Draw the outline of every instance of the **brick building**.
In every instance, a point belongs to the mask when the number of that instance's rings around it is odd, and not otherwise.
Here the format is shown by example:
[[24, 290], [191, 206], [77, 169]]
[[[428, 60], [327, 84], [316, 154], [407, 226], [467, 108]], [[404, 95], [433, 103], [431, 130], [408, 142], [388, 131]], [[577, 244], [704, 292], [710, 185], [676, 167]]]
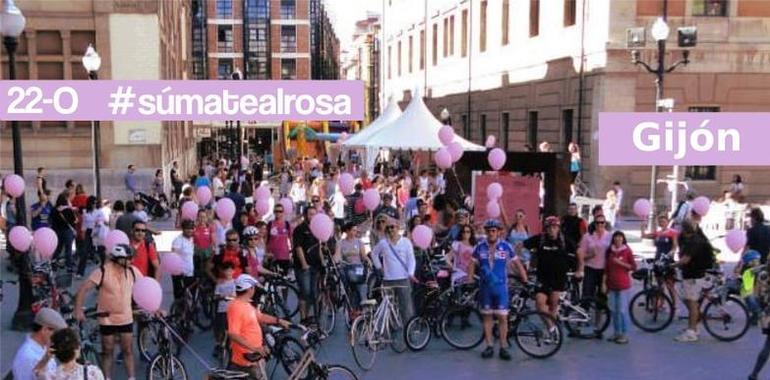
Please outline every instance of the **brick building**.
[[[91, 42], [102, 58], [98, 79], [186, 79], [190, 52], [189, 24], [190, 6], [189, 0], [166, 1], [150, 0], [72, 0], [64, 2], [43, 0], [25, 0], [16, 3], [27, 19], [26, 29], [19, 40], [17, 55], [17, 78], [48, 80], [89, 79], [80, 59]], [[191, 123], [150, 121], [141, 122], [115, 121], [101, 121], [101, 172], [103, 196], [110, 198], [124, 197], [122, 178], [128, 164], [135, 164], [142, 179], [142, 187], [148, 191], [155, 169], [164, 168], [167, 181], [172, 161], [177, 160], [184, 172], [195, 167], [195, 147]], [[90, 193], [92, 186], [91, 122], [54, 121], [28, 122], [21, 121], [25, 176], [31, 184], [38, 166], [47, 167], [50, 187], [56, 192], [62, 188], [67, 178], [85, 184]], [[0, 171], [5, 172], [13, 168], [10, 122], [2, 122], [0, 129]], [[7, 57], [3, 49], [0, 69], [3, 78], [7, 79]], [[35, 197], [34, 192], [27, 192], [28, 197]]]
[[[445, 107], [450, 111], [457, 132], [476, 142], [483, 142], [488, 134], [495, 134], [502, 148], [521, 151], [547, 140], [557, 151], [565, 151], [569, 141], [579, 142], [583, 154], [584, 176], [595, 195], [604, 196], [613, 180], [619, 180], [626, 189], [624, 207], [627, 211], [634, 199], [649, 195], [650, 167], [598, 167], [597, 162], [597, 144], [595, 140], [599, 111], [655, 111], [655, 77], [630, 62], [630, 53], [626, 47], [626, 28], [644, 25], [648, 34], [646, 47], [641, 49], [641, 59], [647, 62], [655, 60], [657, 49], [649, 34], [650, 26], [662, 14], [665, 1], [668, 11], [668, 23], [672, 31], [667, 41], [667, 62], [671, 64], [683, 55], [676, 41], [676, 27], [695, 25], [698, 29], [698, 46], [691, 49], [690, 64], [665, 76], [665, 96], [675, 99], [675, 111], [716, 111], [761, 112], [770, 109], [770, 72], [766, 63], [770, 57], [770, 2], [746, 0], [646, 0], [620, 1], [592, 0], [467, 0], [434, 0], [430, 1], [392, 0], [385, 3], [382, 70], [385, 77], [383, 87], [406, 100], [414, 87], [425, 87], [428, 105], [436, 115]], [[770, 169], [762, 167], [691, 166], [680, 169], [680, 179], [689, 178], [691, 186], [704, 196], [717, 197], [729, 184], [734, 174], [740, 174], [746, 184], [745, 194], [750, 202], [763, 202], [770, 197]], [[668, 206], [666, 185], [657, 188], [660, 206]], [[659, 179], [671, 173], [671, 167], [659, 167]]]

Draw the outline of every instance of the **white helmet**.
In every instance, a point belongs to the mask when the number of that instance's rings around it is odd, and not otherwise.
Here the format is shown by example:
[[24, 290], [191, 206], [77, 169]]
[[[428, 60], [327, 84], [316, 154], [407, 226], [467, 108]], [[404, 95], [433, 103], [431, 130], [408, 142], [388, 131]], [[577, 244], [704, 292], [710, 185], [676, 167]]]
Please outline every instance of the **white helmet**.
[[243, 236], [246, 237], [250, 237], [258, 235], [258, 231], [256, 227], [252, 226], [247, 226], [243, 231]]
[[111, 258], [115, 259], [124, 258], [128, 259], [132, 258], [134, 254], [132, 249], [129, 245], [125, 244], [118, 244], [111, 249], [109, 253]]

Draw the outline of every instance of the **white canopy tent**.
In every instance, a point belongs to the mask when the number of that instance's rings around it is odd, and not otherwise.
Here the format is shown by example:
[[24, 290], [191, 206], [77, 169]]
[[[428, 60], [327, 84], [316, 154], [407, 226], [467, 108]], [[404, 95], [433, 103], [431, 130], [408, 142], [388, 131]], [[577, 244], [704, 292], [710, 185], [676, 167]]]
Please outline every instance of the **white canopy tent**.
[[378, 152], [378, 148], [365, 145], [365, 143], [368, 139], [402, 115], [402, 111], [393, 97], [390, 97], [388, 104], [380, 116], [363, 129], [346, 140], [342, 144], [343, 149], [357, 148], [364, 151], [364, 161], [365, 167], [370, 173], [373, 169]]

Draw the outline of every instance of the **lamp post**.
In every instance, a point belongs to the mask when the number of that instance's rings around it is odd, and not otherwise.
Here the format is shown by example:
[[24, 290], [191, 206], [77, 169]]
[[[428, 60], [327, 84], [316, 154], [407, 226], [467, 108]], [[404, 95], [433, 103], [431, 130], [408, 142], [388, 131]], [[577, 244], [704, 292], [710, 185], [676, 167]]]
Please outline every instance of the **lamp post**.
[[452, 125], [451, 116], [447, 108], [443, 108], [440, 114], [441, 121], [443, 125]]
[[[92, 142], [93, 162], [94, 192], [97, 199], [101, 200], [100, 165], [100, 122], [91, 120], [91, 124]], [[85, 54], [82, 58], [83, 65], [88, 74], [90, 80], [98, 80], [98, 72], [102, 60], [91, 44], [89, 44]]]
[[[654, 68], [640, 60], [640, 52], [636, 48], [645, 46], [645, 28], [628, 28], [627, 33], [627, 47], [634, 48], [631, 52], [632, 63], [643, 67], [646, 71], [655, 75], [656, 96], [655, 103], [656, 112], [663, 112], [664, 108], [663, 100], [664, 84], [664, 75], [673, 71], [678, 67], [689, 63], [689, 50], [682, 50], [682, 59], [667, 68], [665, 63], [666, 43], [670, 30], [666, 21], [668, 1], [664, 0], [663, 16], [658, 18], [651, 27], [650, 32], [657, 45], [657, 64]], [[697, 32], [695, 27], [683, 27], [678, 29], [678, 47], [692, 47], [696, 45], [697, 39]], [[649, 201], [652, 206], [648, 218], [648, 226], [654, 226], [655, 212], [655, 194], [658, 172], [657, 166], [653, 165], [651, 169], [651, 175], [649, 195]]]
[[[18, 44], [18, 38], [23, 31], [26, 23], [25, 17], [15, 5], [13, 0], [5, 0], [5, 4], [0, 15], [0, 32], [3, 36], [3, 41], [8, 57], [8, 77], [11, 81], [16, 79], [16, 65], [15, 54]], [[32, 289], [27, 266], [27, 254], [15, 254], [15, 262], [19, 279], [19, 297], [17, 309], [13, 317], [12, 326], [15, 330], [24, 330], [31, 324], [33, 315], [31, 310], [32, 296]], [[20, 128], [17, 121], [11, 121], [13, 152], [14, 173], [23, 178], [22, 145]], [[24, 194], [16, 199], [16, 213], [17, 225], [26, 226], [26, 208]]]
[[[241, 124], [240, 120], [236, 120], [235, 134], [237, 138], [237, 146], [234, 152], [238, 154], [234, 161], [240, 163], [240, 159], [243, 155], [243, 141]], [[240, 69], [236, 68], [231, 76], [233, 80], [240, 80], [244, 77]]]

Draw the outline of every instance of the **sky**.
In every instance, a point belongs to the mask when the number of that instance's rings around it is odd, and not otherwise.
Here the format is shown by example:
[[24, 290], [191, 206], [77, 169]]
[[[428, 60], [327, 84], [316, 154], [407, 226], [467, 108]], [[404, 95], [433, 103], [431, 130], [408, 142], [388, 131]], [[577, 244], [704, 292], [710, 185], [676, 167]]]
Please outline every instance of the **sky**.
[[382, 0], [323, 0], [327, 7], [327, 11], [335, 29], [335, 32], [340, 41], [341, 47], [343, 50], [349, 46], [355, 27], [355, 22], [364, 18], [366, 14], [367, 10], [381, 13], [382, 7]]

